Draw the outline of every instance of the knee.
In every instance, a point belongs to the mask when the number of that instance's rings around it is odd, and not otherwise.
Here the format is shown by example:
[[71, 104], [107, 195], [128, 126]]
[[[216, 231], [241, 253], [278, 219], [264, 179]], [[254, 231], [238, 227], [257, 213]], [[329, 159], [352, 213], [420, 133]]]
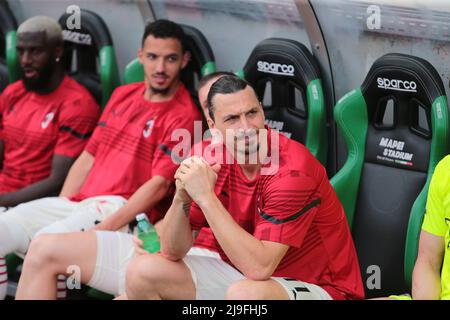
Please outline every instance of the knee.
[[25, 261], [28, 267], [41, 268], [45, 264], [46, 268], [48, 267], [56, 261], [56, 251], [53, 244], [58, 242], [57, 235], [45, 234], [36, 237], [32, 241], [30, 245], [26, 256]]
[[159, 267], [161, 257], [155, 254], [150, 255], [144, 255], [137, 257], [130, 262], [127, 268], [126, 277], [126, 292], [129, 299], [136, 299], [143, 298], [145, 291], [145, 295], [152, 293], [156, 290], [156, 286], [158, 282], [163, 281], [163, 277]]
[[243, 280], [234, 283], [229, 287], [226, 293], [226, 300], [257, 300], [262, 299], [263, 294], [260, 292], [260, 288], [258, 290], [251, 280]]

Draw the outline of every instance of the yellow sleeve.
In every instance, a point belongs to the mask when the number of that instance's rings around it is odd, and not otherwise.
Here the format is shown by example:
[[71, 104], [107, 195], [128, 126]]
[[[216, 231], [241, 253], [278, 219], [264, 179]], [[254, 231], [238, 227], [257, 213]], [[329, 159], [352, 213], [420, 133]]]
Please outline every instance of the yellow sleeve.
[[450, 156], [447, 156], [439, 162], [433, 174], [428, 193], [426, 211], [423, 224], [422, 229], [436, 236], [444, 237], [448, 228], [445, 222], [445, 217], [444, 196], [449, 192], [447, 183], [448, 173], [450, 169]]

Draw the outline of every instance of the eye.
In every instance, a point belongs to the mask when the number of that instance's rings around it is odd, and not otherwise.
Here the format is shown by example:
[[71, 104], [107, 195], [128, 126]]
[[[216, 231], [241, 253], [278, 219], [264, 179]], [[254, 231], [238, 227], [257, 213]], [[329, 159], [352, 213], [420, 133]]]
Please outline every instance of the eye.
[[156, 55], [154, 54], [147, 54], [147, 58], [150, 60], [154, 60], [156, 57]]
[[238, 117], [234, 116], [232, 116], [227, 118], [223, 121], [226, 122], [231, 122], [235, 121]]
[[169, 62], [174, 62], [178, 60], [178, 57], [176, 56], [172, 56], [168, 57], [168, 59]]

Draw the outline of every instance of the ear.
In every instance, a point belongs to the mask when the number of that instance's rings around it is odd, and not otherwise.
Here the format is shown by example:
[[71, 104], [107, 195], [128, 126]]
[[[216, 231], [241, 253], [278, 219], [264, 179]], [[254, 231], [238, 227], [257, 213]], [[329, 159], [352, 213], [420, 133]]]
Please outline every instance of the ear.
[[215, 122], [209, 117], [208, 116], [207, 122], [210, 129], [214, 129], [215, 127]]
[[64, 47], [61, 45], [59, 45], [55, 47], [55, 56], [58, 60], [62, 59], [62, 58], [64, 51]]
[[260, 100], [259, 105], [261, 109], [263, 119], [265, 122], [265, 115], [263, 106], [261, 101]]
[[140, 63], [143, 64], [143, 52], [142, 48], [139, 48], [137, 52], [137, 57]]
[[185, 52], [182, 57], [182, 69], [184, 69], [187, 65], [189, 62], [191, 58], [191, 53], [189, 51], [185, 51]]

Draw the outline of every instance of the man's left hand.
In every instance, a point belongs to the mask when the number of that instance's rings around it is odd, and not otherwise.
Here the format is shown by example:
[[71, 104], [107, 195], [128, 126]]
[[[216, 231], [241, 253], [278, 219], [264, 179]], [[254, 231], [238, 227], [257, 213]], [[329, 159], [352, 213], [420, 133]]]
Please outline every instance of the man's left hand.
[[179, 180], [193, 201], [199, 203], [205, 200], [206, 197], [214, 193], [215, 184], [217, 179], [217, 175], [220, 170], [221, 166], [218, 164], [211, 166], [202, 158], [195, 156], [183, 160], [174, 177]]

